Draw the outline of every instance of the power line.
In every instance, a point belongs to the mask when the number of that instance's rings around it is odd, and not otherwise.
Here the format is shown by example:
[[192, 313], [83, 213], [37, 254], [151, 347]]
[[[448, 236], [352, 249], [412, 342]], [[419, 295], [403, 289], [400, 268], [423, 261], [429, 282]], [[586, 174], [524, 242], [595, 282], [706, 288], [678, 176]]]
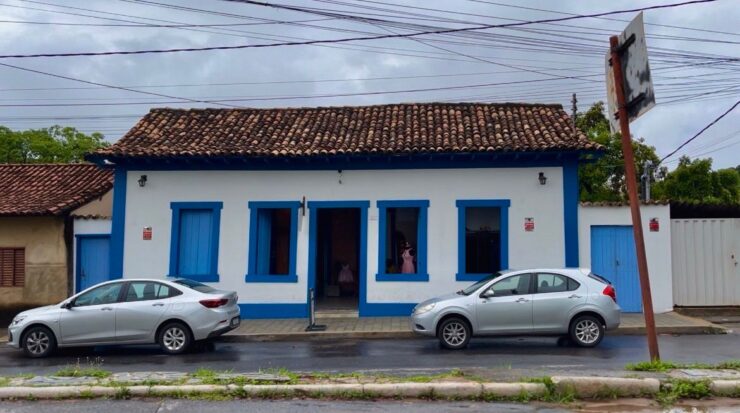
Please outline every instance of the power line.
[[[0, 66], [11, 68], [18, 70], [34, 73], [57, 78], [103, 87], [136, 93], [172, 99], [177, 99], [183, 102], [200, 103], [214, 103], [221, 106], [236, 107], [232, 105], [222, 103], [186, 98], [153, 92], [149, 92], [125, 87], [112, 85], [80, 79], [48, 72], [27, 68], [4, 63], [0, 63]], [[24, 106], [22, 105], [9, 105], [12, 106]]]
[[[299, 41], [263, 44], [250, 44], [227, 46], [214, 46], [187, 48], [153, 49], [121, 51], [54, 53], [20, 54], [0, 55], [0, 59], [14, 58], [65, 57], [151, 54], [222, 50], [229, 50], [286, 46], [325, 44], [399, 38], [407, 38], [426, 35], [455, 33], [497, 28], [515, 27], [536, 24], [565, 21], [610, 15], [677, 7], [696, 4], [715, 2], [717, 0], [693, 0], [685, 2], [668, 4], [590, 14], [521, 22], [487, 25], [481, 25], [463, 28], [451, 28], [402, 34], [392, 34], [372, 36], [366, 36], [338, 39]], [[307, 10], [299, 7], [266, 3], [249, 0], [221, 0], [224, 1], [235, 2], [295, 11], [308, 12]]]
[[700, 131], [680, 145], [674, 150], [670, 153], [661, 159], [658, 163], [662, 162], [676, 153], [685, 146], [692, 141], [697, 138], [705, 131], [731, 112], [740, 104], [740, 100], [739, 100], [726, 111], [703, 128]]

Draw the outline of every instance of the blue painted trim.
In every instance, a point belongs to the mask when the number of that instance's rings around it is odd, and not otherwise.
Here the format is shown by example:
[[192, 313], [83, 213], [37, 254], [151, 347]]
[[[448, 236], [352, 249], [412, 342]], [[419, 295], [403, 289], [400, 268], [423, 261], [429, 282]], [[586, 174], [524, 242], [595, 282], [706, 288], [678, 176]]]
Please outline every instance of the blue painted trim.
[[81, 260], [82, 256], [81, 251], [81, 243], [82, 239], [106, 238], [110, 239], [112, 234], [98, 234], [75, 234], [75, 241], [76, 239], [75, 248], [75, 282], [74, 289], [75, 293], [80, 292], [79, 287], [81, 283]]
[[509, 251], [508, 253], [509, 235], [508, 214], [511, 201], [507, 199], [492, 199], [490, 200], [457, 200], [456, 205], [458, 209], [458, 271], [456, 275], [456, 281], [478, 281], [489, 275], [488, 273], [476, 274], [466, 273], [465, 268], [465, 248], [466, 236], [465, 232], [466, 214], [466, 209], [470, 207], [500, 207], [500, 236], [501, 240], [500, 251], [500, 263], [501, 269], [508, 269], [508, 263]]
[[160, 158], [103, 156], [94, 154], [89, 155], [85, 158], [102, 166], [106, 159], [120, 165], [126, 165], [129, 170], [137, 170], [320, 170], [397, 169], [425, 169], [464, 168], [495, 168], [504, 167], [508, 168], [529, 167], [562, 166], [565, 159], [586, 162], [590, 162], [603, 155], [604, 151], [561, 151], [511, 152], [479, 153], [430, 153], [422, 154], [356, 155], [315, 156], [293, 157], [278, 156], [268, 157], [219, 156], [170, 157]]
[[123, 278], [124, 248], [125, 222], [126, 205], [127, 170], [116, 166], [114, 173], [113, 199], [112, 212], [111, 236], [110, 253], [110, 280]]
[[426, 273], [408, 274], [398, 273], [394, 274], [380, 273], [376, 274], [375, 280], [378, 282], [429, 282], [429, 274], [425, 272]]
[[361, 316], [374, 317], [401, 316], [410, 316], [416, 304], [414, 303], [368, 303], [365, 308], [365, 312]]
[[367, 231], [368, 209], [370, 205], [370, 201], [309, 201], [307, 205], [309, 209], [309, 247], [307, 295], [305, 306], [308, 310], [309, 290], [315, 288], [316, 280], [316, 257], [318, 237], [317, 224], [318, 214], [318, 210], [322, 208], [358, 208], [360, 211], [360, 244], [358, 253], [359, 255], [359, 295], [358, 312], [361, 317], [368, 316], [367, 289]]
[[308, 318], [308, 309], [305, 303], [266, 303], [264, 304], [238, 304], [240, 308], [240, 317], [243, 319], [261, 319], [284, 318]]
[[[297, 254], [298, 214], [298, 210], [301, 206], [301, 202], [297, 201], [252, 201], [247, 203], [250, 210], [250, 221], [248, 255], [248, 264], [247, 273], [245, 277], [245, 282], [250, 283], [298, 283], [296, 267]], [[289, 264], [289, 273], [281, 275], [267, 274], [259, 274], [257, 270], [258, 265], [257, 248], [257, 244], [258, 214], [260, 209], [280, 209], [286, 208], [291, 210]]]
[[[375, 278], [377, 282], [391, 282], [395, 281], [404, 282], [429, 282], [429, 277], [427, 269], [428, 245], [427, 239], [428, 223], [428, 208], [430, 204], [429, 200], [378, 200], [377, 205], [379, 212], [379, 226], [378, 237], [379, 241], [378, 254], [378, 272]], [[385, 273], [386, 263], [386, 236], [385, 236], [387, 208], [419, 208], [417, 240], [418, 245], [416, 246], [417, 256], [417, 274], [389, 274]]]
[[[171, 202], [172, 218], [170, 253], [169, 277], [187, 277], [200, 282], [219, 282], [218, 268], [218, 264], [220, 236], [220, 214], [223, 207], [223, 202]], [[206, 210], [212, 210], [212, 220], [211, 235], [212, 239], [210, 255], [211, 259], [211, 266], [209, 274], [185, 275], [178, 274], [180, 229], [180, 222], [181, 212], [183, 209]]]
[[564, 162], [563, 171], [563, 184], [564, 236], [565, 258], [565, 267], [579, 267], [578, 217], [579, 191], [578, 163], [574, 161]]

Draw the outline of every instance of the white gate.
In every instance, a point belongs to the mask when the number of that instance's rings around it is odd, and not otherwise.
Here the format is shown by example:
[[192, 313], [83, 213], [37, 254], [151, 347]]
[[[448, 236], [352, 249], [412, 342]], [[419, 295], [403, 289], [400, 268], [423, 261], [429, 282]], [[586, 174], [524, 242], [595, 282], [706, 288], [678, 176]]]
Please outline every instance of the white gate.
[[678, 306], [740, 306], [740, 270], [738, 253], [740, 253], [740, 219], [697, 218], [695, 219], [671, 219], [671, 229], [673, 284], [674, 303]]

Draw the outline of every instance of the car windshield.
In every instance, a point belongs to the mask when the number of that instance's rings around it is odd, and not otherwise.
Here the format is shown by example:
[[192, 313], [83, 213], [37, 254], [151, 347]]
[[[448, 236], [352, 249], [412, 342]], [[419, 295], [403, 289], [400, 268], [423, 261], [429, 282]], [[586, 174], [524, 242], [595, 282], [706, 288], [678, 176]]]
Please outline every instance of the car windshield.
[[502, 272], [496, 272], [496, 273], [489, 275], [477, 282], [458, 292], [460, 294], [465, 295], [469, 295], [473, 293], [490, 281], [502, 275]]
[[202, 293], [211, 293], [217, 290], [209, 286], [192, 280], [186, 279], [179, 279], [174, 281], [176, 283], [192, 289]]

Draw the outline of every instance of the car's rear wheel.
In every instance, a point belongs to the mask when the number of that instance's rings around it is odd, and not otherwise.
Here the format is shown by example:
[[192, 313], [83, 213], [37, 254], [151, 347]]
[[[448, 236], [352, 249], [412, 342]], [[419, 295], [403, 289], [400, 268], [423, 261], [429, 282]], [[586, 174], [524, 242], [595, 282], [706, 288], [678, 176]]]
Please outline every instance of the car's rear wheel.
[[583, 315], [574, 319], [571, 324], [570, 331], [570, 339], [580, 347], [593, 347], [599, 344], [604, 336], [604, 327], [600, 320], [593, 316], [589, 315]]
[[438, 332], [438, 337], [442, 346], [448, 349], [456, 350], [466, 348], [469, 342], [472, 334], [471, 329], [467, 322], [461, 318], [457, 317], [452, 317], [447, 319], [446, 319], [440, 324]]
[[158, 337], [158, 343], [164, 352], [171, 354], [181, 354], [188, 350], [192, 342], [192, 339], [189, 328], [184, 324], [180, 322], [169, 322], [160, 329]]
[[56, 348], [56, 341], [53, 333], [48, 328], [41, 326], [34, 326], [25, 331], [21, 339], [21, 345], [26, 356], [34, 358], [39, 358], [46, 357], [52, 353]]

